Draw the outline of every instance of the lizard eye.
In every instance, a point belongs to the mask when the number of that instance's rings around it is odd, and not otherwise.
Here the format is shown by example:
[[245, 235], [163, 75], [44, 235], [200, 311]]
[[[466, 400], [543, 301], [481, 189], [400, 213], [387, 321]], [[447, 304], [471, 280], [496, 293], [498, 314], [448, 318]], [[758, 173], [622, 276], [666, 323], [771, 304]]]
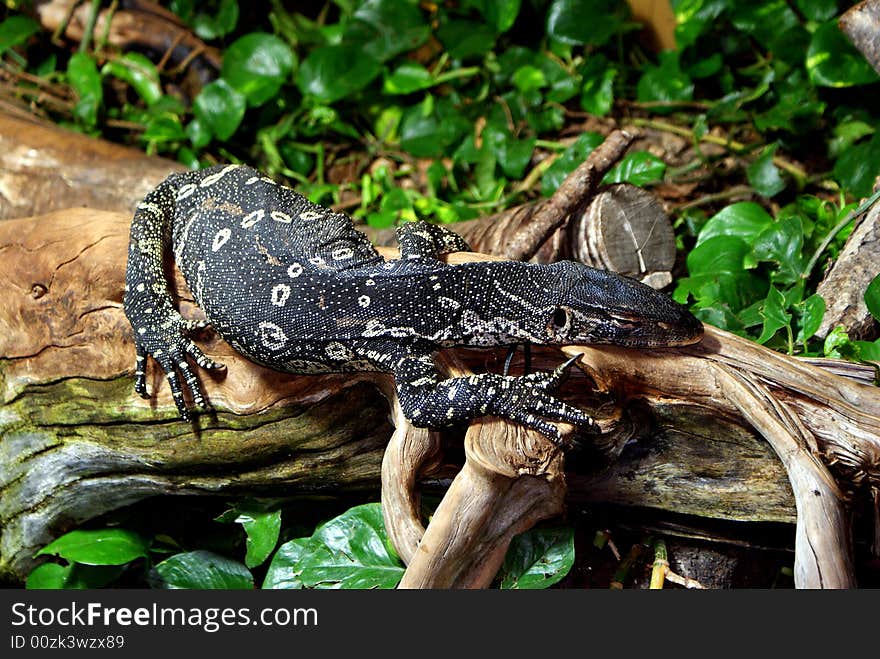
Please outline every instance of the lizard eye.
[[564, 327], [568, 322], [568, 311], [563, 308], [559, 308], [554, 311], [552, 321], [555, 327], [560, 328]]
[[570, 328], [570, 310], [564, 307], [560, 307], [555, 309], [550, 320], [549, 328], [554, 335], [563, 334]]

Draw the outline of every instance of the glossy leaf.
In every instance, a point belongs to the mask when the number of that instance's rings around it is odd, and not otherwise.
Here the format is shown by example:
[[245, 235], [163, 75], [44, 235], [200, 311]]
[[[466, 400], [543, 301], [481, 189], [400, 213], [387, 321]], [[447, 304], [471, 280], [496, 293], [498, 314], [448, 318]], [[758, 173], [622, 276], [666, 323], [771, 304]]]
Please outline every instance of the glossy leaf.
[[386, 75], [383, 86], [383, 91], [387, 94], [398, 95], [407, 94], [431, 87], [434, 83], [433, 78], [428, 70], [420, 64], [413, 62], [405, 62], [393, 71], [390, 75]]
[[246, 97], [250, 106], [259, 106], [278, 94], [281, 87], [288, 79], [294, 67], [295, 62], [293, 53], [288, 45], [278, 37], [267, 33], [254, 32], [240, 37], [227, 48], [224, 54], [221, 76], [228, 84]]
[[237, 91], [221, 78], [203, 87], [201, 91], [194, 101], [193, 111], [201, 126], [208, 130], [220, 140], [227, 140], [235, 133], [244, 117], [247, 102], [245, 96]]
[[332, 103], [360, 91], [379, 75], [382, 69], [381, 61], [365, 53], [357, 45], [345, 44], [320, 47], [312, 51], [302, 63], [299, 69], [296, 82], [302, 93], [313, 97], [325, 103]]
[[29, 17], [18, 15], [14, 15], [9, 17], [0, 24], [0, 54], [11, 48], [26, 42], [30, 37], [39, 31], [39, 24]]
[[787, 312], [784, 297], [775, 287], [771, 286], [766, 297], [761, 314], [763, 321], [763, 325], [761, 334], [755, 341], [760, 344], [766, 343], [779, 330], [785, 327], [788, 327], [791, 321], [791, 314]]
[[845, 87], [873, 83], [880, 80], [877, 73], [864, 57], [850, 42], [840, 30], [836, 21], [832, 20], [819, 26], [813, 33], [806, 57], [806, 68], [814, 85], [833, 87]]
[[656, 101], [665, 102], [684, 101], [689, 100], [693, 97], [694, 85], [690, 78], [681, 70], [677, 51], [664, 51], [659, 54], [659, 65], [647, 65], [637, 84], [637, 99], [642, 102], [651, 102]]
[[546, 26], [547, 34], [560, 42], [573, 45], [588, 44], [594, 46], [600, 46], [606, 43], [620, 27], [622, 23], [619, 12], [619, 4], [611, 0], [554, 0], [547, 12]]
[[198, 13], [193, 17], [192, 22], [194, 30], [199, 37], [205, 40], [212, 40], [230, 33], [235, 29], [239, 16], [239, 8], [237, 0], [221, 0], [216, 14]]
[[626, 182], [637, 186], [641, 186], [662, 181], [667, 165], [658, 157], [644, 151], [636, 151], [628, 154], [604, 176], [602, 183], [607, 184]]
[[281, 517], [279, 509], [274, 511], [240, 511], [235, 521], [241, 524], [247, 536], [245, 565], [250, 568], [260, 565], [268, 558], [277, 543], [280, 531]]
[[512, 27], [520, 10], [521, 0], [480, 0], [477, 4], [486, 22], [492, 26], [496, 32], [501, 33], [505, 32]]
[[136, 533], [119, 528], [108, 528], [91, 530], [74, 530], [60, 537], [39, 551], [35, 555], [56, 555], [69, 561], [91, 565], [121, 565], [147, 555], [149, 541]]
[[245, 565], [209, 551], [199, 550], [174, 555], [156, 565], [151, 572], [153, 587], [168, 589], [252, 589], [254, 584], [252, 575]]
[[731, 5], [733, 0], [678, 0], [671, 4], [675, 14], [676, 23], [675, 30], [676, 44], [682, 50], [693, 44], [706, 30], [721, 13]]
[[718, 235], [702, 242], [689, 253], [686, 260], [688, 268], [689, 276], [679, 281], [674, 296], [677, 301], [685, 301], [691, 293], [701, 306], [726, 305], [734, 314], [766, 296], [767, 284], [746, 268], [752, 251], [750, 245], [742, 239], [734, 236]]
[[871, 140], [852, 146], [841, 155], [836, 162], [833, 169], [834, 177], [846, 191], [856, 197], [867, 196], [871, 194], [874, 181], [880, 173], [880, 133], [875, 133]]
[[880, 339], [879, 339], [872, 342], [859, 340], [854, 342], [855, 345], [858, 350], [860, 359], [868, 361], [880, 362]]
[[46, 589], [55, 590], [65, 588], [66, 582], [72, 568], [72, 565], [63, 566], [57, 563], [43, 563], [32, 570], [28, 576], [25, 583], [25, 588], [31, 590], [39, 590]]
[[303, 589], [303, 583], [301, 577], [303, 557], [307, 555], [312, 549], [311, 538], [297, 538], [281, 545], [270, 562], [263, 585], [263, 589]]
[[599, 116], [606, 116], [612, 108], [614, 98], [613, 91], [613, 84], [618, 72], [605, 58], [600, 55], [591, 57], [582, 71], [583, 83], [580, 99], [581, 107], [587, 112]]
[[797, 342], [802, 343], [813, 337], [820, 327], [826, 308], [825, 301], [819, 294], [813, 294], [798, 305], [801, 311], [801, 317], [799, 323], [800, 328], [796, 338]]
[[300, 576], [305, 587], [354, 589], [371, 588], [395, 588], [405, 568], [391, 546], [386, 534], [380, 504], [365, 504], [351, 509], [320, 526], [311, 537], [312, 550], [302, 557]]
[[444, 101], [429, 109], [425, 103], [405, 109], [400, 128], [400, 145], [402, 149], [417, 157], [442, 156], [450, 146], [459, 142], [472, 125], [449, 101]]
[[481, 22], [465, 20], [454, 20], [440, 26], [436, 33], [438, 37], [452, 57], [460, 60], [483, 55], [493, 48], [497, 35], [492, 28]]
[[825, 21], [834, 17], [838, 12], [838, 0], [795, 0], [797, 6], [799, 10], [808, 20], [815, 21]]
[[500, 588], [505, 589], [541, 589], [550, 587], [565, 577], [573, 565], [575, 556], [574, 531], [570, 526], [550, 529], [532, 529], [515, 537], [511, 543], [500, 572]]
[[777, 145], [771, 145], [763, 150], [761, 154], [747, 167], [747, 173], [748, 181], [758, 194], [767, 197], [773, 197], [784, 189], [786, 185], [777, 167], [773, 162], [773, 158]]
[[804, 241], [803, 227], [800, 218], [796, 215], [779, 218], [764, 229], [755, 239], [753, 245], [753, 252], [756, 259], [763, 261], [772, 261], [779, 265], [772, 277], [773, 281], [788, 284], [792, 284], [799, 280], [804, 267], [803, 247]]
[[753, 202], [739, 202], [724, 208], [706, 222], [698, 236], [697, 245], [717, 236], [728, 236], [741, 238], [745, 243], [752, 243], [760, 233], [766, 229], [773, 221], [769, 214], [759, 205]]
[[344, 33], [343, 43], [359, 44], [362, 53], [379, 61], [384, 62], [401, 53], [415, 49], [427, 40], [430, 34], [430, 27], [416, 0], [366, 0], [360, 3]]
[[98, 113], [103, 101], [102, 81], [94, 59], [86, 54], [77, 52], [69, 59], [67, 73], [68, 81], [77, 93], [78, 99], [73, 111], [76, 117], [87, 126], [93, 126], [97, 124]]
[[869, 284], [865, 292], [864, 297], [866, 305], [869, 311], [875, 319], [880, 320], [880, 274], [878, 274]]
[[146, 57], [139, 53], [129, 52], [116, 59], [108, 61], [102, 69], [102, 74], [111, 75], [130, 84], [147, 105], [152, 105], [159, 101], [163, 95], [156, 66]]

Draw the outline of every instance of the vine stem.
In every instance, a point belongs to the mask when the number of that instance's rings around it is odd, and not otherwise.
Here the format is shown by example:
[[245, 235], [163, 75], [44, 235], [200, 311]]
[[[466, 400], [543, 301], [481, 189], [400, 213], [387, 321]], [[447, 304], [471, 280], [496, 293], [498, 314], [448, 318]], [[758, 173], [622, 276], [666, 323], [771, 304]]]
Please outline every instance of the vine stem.
[[801, 275], [803, 279], [807, 279], [816, 265], [821, 255], [830, 244], [838, 233], [846, 227], [851, 222], [871, 208], [880, 198], [880, 189], [879, 189], [866, 199], [855, 209], [850, 212], [832, 228], [815, 251]]
[[[649, 128], [678, 135], [696, 141], [697, 137], [692, 130], [672, 123], [651, 119], [634, 118], [629, 121], [635, 126]], [[706, 133], [699, 137], [699, 141], [713, 144], [725, 147], [737, 153], [743, 153], [748, 151], [753, 147], [738, 141]], [[792, 175], [800, 184], [806, 180], [809, 174], [793, 163], [776, 155], [772, 159], [773, 164]]]

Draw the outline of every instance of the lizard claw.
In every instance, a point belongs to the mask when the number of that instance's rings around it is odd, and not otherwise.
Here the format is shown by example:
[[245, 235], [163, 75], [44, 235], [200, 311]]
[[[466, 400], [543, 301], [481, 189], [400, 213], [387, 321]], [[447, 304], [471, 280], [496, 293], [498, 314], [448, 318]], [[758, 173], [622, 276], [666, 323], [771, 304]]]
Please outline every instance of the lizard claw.
[[185, 334], [194, 329], [207, 326], [207, 321], [186, 321], [177, 312], [172, 312], [164, 319], [156, 317], [156, 322], [141, 325], [136, 332], [136, 356], [135, 391], [143, 397], [149, 397], [146, 386], [145, 369], [147, 355], [151, 355], [164, 372], [168, 382], [176, 408], [182, 420], [191, 421], [192, 414], [186, 403], [184, 388], [188, 389], [194, 405], [203, 410], [210, 409], [204, 396], [201, 386], [187, 357], [191, 357], [196, 364], [207, 369], [221, 369], [225, 366], [207, 357]]

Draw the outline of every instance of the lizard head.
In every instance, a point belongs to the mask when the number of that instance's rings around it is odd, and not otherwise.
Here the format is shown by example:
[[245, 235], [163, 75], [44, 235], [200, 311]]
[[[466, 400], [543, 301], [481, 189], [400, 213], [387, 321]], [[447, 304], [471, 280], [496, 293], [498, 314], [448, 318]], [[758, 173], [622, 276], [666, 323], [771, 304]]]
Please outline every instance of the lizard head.
[[633, 279], [573, 262], [567, 261], [549, 266], [557, 270], [560, 279], [553, 304], [543, 308], [546, 335], [552, 343], [608, 343], [617, 345], [639, 347], [688, 345], [699, 341], [703, 332], [703, 324], [683, 306], [672, 300], [669, 296]]

